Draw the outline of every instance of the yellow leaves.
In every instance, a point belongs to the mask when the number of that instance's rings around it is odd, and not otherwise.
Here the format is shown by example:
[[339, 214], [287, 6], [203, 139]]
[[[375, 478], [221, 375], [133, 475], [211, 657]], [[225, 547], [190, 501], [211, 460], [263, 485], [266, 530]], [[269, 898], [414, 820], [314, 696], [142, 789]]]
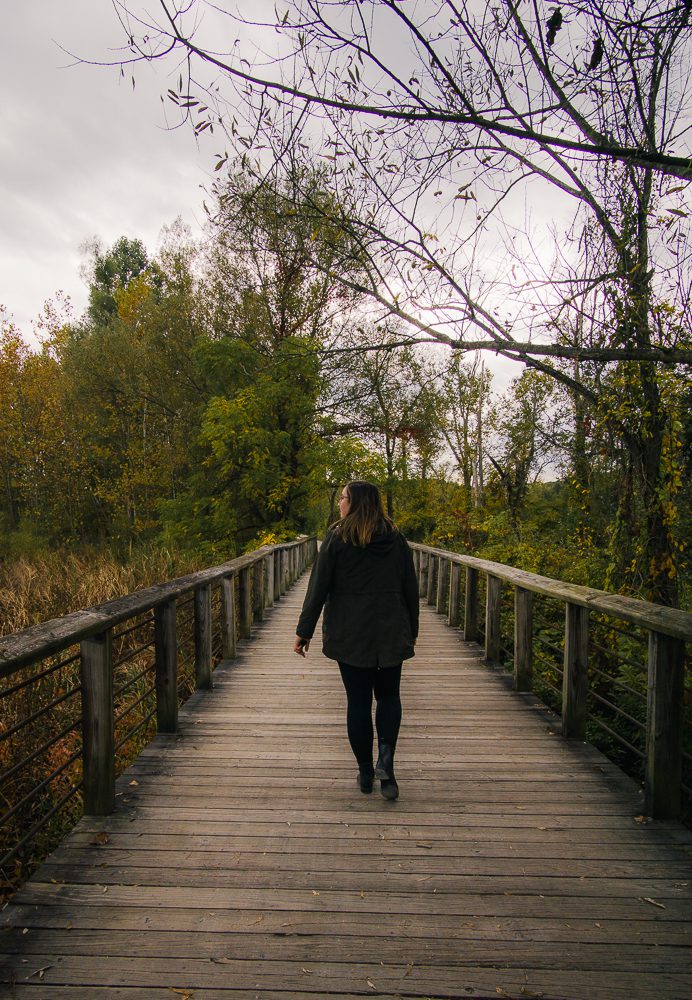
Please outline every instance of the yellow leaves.
[[130, 280], [126, 287], [117, 290], [114, 295], [117, 307], [118, 316], [125, 323], [133, 327], [137, 326], [145, 317], [143, 308], [150, 298], [152, 292], [147, 273], [142, 273]]

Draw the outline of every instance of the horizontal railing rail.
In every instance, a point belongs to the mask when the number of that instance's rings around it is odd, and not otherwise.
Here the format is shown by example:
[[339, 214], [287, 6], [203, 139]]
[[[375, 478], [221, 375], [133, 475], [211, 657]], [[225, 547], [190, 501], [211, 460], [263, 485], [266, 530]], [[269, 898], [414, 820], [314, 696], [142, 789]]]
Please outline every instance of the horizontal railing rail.
[[292, 542], [266, 546], [216, 567], [207, 569], [48, 621], [0, 638], [0, 865], [5, 891], [13, 889], [83, 811], [88, 815], [106, 815], [114, 809], [116, 776], [156, 733], [176, 733], [179, 706], [196, 689], [211, 688], [214, 663], [235, 657], [239, 642], [250, 637], [252, 626], [300, 575], [316, 553], [317, 538], [304, 536]]
[[[692, 615], [683, 611], [534, 574], [499, 563], [412, 542], [421, 596], [447, 616], [449, 625], [462, 628], [465, 639], [483, 644], [487, 663], [501, 664], [511, 649], [514, 684], [518, 691], [534, 691], [534, 663], [552, 653], [554, 670], [540, 682], [547, 694], [560, 695], [560, 704], [551, 703], [561, 714], [561, 732], [567, 738], [584, 739], [591, 722], [642, 760], [646, 812], [654, 818], [678, 818], [686, 795], [689, 800], [692, 792], [683, 775], [692, 758], [685, 747], [686, 643], [692, 641]], [[534, 614], [534, 598], [538, 596], [564, 605], [564, 629], [560, 642], [553, 623]], [[619, 680], [607, 664], [625, 664], [632, 679], [629, 683]], [[594, 704], [618, 725], [626, 726], [633, 735], [630, 740], [599, 714], [588, 708]], [[644, 636], [647, 660], [640, 664], [634, 653]], [[609, 691], [618, 690], [628, 699], [625, 708], [613, 701]], [[502, 598], [503, 585], [514, 590], [510, 607]], [[627, 651], [617, 650], [618, 640], [626, 642]], [[561, 651], [561, 664], [553, 658]], [[601, 666], [594, 665], [597, 653]]]

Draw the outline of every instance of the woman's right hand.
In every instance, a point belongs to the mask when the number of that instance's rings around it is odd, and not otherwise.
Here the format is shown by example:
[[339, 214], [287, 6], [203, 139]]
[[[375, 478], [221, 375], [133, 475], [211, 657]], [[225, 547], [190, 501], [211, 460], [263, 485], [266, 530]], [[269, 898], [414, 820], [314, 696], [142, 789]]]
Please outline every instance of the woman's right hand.
[[303, 657], [304, 657], [309, 648], [310, 644], [310, 640], [301, 638], [301, 637], [296, 635], [293, 650], [294, 652]]

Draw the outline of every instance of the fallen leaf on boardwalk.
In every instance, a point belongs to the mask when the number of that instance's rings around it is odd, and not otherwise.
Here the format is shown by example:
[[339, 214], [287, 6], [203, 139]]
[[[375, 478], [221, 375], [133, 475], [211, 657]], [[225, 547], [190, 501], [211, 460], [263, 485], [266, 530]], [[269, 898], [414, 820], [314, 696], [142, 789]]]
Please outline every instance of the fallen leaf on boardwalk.
[[509, 995], [503, 988], [499, 986], [495, 988], [495, 992], [500, 996], [509, 997]]
[[524, 986], [520, 988], [520, 993], [524, 996], [532, 998], [542, 998], [546, 995], [542, 992], [535, 992], [531, 990], [527, 987]]
[[108, 891], [108, 887], [107, 885], [103, 887], [103, 893], [106, 893]]
[[404, 978], [408, 977], [412, 972], [414, 968], [415, 964], [414, 962], [410, 962], [407, 966], [406, 971], [404, 974]]
[[665, 905], [649, 897], [639, 897], [640, 900], [648, 903], [659, 908], [666, 909]]
[[377, 988], [372, 981], [368, 978], [366, 981], [367, 985], [372, 989], [376, 991], [377, 991]]
[[313, 974], [312, 970], [307, 969], [303, 967], [302, 968], [302, 972], [307, 975]]
[[645, 824], [651, 822], [651, 817], [646, 815], [642, 814], [634, 817], [634, 822], [641, 824]]
[[185, 1000], [191, 1000], [194, 996], [194, 991], [190, 989], [181, 989], [169, 987], [172, 992], [180, 996]]
[[138, 786], [139, 784], [139, 782], [135, 779], [134, 779], [130, 781], [129, 785], [132, 786]]
[[432, 849], [433, 844], [421, 842], [416, 842], [416, 846], [427, 849]]
[[37, 975], [38, 975], [41, 980], [43, 979], [45, 971], [46, 971], [53, 967], [51, 964], [46, 966], [38, 969], [26, 977], [27, 981], [32, 978]]
[[101, 831], [96, 833], [90, 842], [93, 846], [101, 846], [109, 843], [110, 839], [109, 834], [105, 831]]
[[360, 898], [365, 898], [365, 894], [366, 895], [364, 890], [360, 890]]
[[252, 925], [258, 924], [264, 921], [264, 915], [260, 915], [256, 920], [252, 922]]
[[316, 890], [312, 890], [312, 894], [316, 896], [319, 896], [320, 894], [320, 892]]
[[24, 935], [27, 934], [29, 929], [28, 928], [24, 928], [22, 931], [23, 936]]

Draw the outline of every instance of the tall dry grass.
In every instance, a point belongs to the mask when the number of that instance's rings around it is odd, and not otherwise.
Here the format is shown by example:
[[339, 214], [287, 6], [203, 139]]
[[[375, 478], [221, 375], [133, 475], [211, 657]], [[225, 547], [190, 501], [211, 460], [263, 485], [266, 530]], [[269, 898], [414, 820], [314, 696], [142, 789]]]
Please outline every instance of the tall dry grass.
[[[0, 859], [13, 848], [19, 852], [0, 868], [0, 900], [19, 886], [81, 815], [81, 793], [72, 791], [81, 781], [80, 673], [76, 647], [24, 669], [0, 681]], [[136, 553], [126, 564], [107, 551], [54, 552], [35, 558], [24, 558], [0, 566], [0, 634], [7, 635], [27, 627], [203, 568], [196, 558], [153, 549]], [[155, 733], [155, 721], [146, 721], [153, 704], [150, 650], [128, 657], [128, 649], [152, 640], [152, 624], [144, 621], [141, 627], [114, 640], [114, 685], [122, 691], [115, 698], [116, 726], [116, 771], [120, 773]], [[181, 670], [180, 693], [183, 701], [195, 684]], [[191, 637], [179, 636], [184, 646], [190, 647]], [[31, 833], [38, 822], [41, 829]]]
[[30, 558], [21, 558], [9, 563], [0, 563], [0, 635], [6, 635], [44, 621], [64, 615], [203, 568], [204, 564], [196, 557], [153, 548], [135, 553], [126, 563], [107, 550], [85, 549], [78, 551], [57, 551]]

